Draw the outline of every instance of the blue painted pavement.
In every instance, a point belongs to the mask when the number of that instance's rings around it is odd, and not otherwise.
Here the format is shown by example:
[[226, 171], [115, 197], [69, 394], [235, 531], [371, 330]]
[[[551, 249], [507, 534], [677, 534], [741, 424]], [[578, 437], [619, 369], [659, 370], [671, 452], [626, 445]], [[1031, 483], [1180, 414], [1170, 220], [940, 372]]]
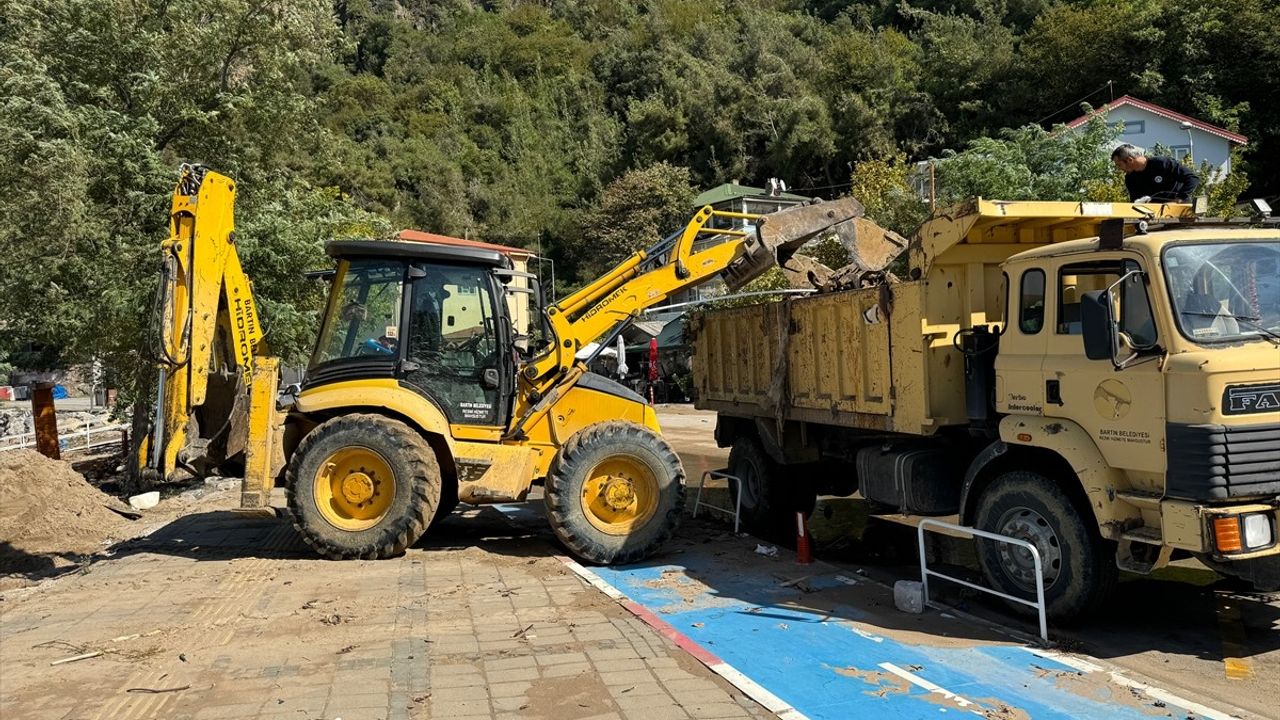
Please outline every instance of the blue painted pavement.
[[[813, 720], [872, 717], [937, 718], [941, 715], [1044, 719], [1196, 717], [1109, 682], [1104, 673], [1084, 673], [1018, 645], [1001, 641], [969, 623], [934, 615], [924, 620], [895, 611], [889, 591], [863, 578], [842, 578], [830, 566], [814, 565], [810, 576], [795, 586], [785, 586], [778, 574], [799, 576], [803, 571], [783, 560], [754, 559], [746, 563], [724, 562], [709, 551], [696, 547], [679, 556], [682, 564], [592, 568], [600, 577]], [[819, 602], [824, 597], [841, 597], [845, 602]], [[952, 695], [924, 689], [931, 683]], [[937, 627], [947, 628], [948, 637], [939, 637]], [[924, 680], [909, 682], [903, 675]], [[922, 632], [926, 620], [931, 631]]]

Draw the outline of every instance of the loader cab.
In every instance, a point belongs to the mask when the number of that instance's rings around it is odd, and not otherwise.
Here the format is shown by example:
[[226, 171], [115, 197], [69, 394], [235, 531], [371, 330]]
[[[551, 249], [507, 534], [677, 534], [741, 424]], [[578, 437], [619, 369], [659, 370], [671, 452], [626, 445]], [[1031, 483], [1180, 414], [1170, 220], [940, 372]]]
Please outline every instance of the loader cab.
[[501, 252], [482, 248], [448, 246], [414, 241], [392, 240], [384, 241], [333, 241], [326, 250], [337, 262], [321, 327], [303, 389], [330, 383], [370, 379], [393, 379], [402, 387], [425, 397], [440, 409], [451, 425], [504, 426], [509, 417], [515, 382], [512, 325], [502, 280], [511, 263]]

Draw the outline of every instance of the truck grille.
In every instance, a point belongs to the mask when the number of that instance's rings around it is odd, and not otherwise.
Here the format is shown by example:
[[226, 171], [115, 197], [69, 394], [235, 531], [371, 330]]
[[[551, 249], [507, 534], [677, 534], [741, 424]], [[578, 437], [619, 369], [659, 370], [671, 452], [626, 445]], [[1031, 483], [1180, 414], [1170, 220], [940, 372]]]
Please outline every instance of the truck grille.
[[1214, 424], [1192, 425], [1168, 423], [1167, 430], [1168, 466], [1166, 477], [1166, 496], [1196, 500], [1220, 500], [1249, 497], [1280, 495], [1280, 424], [1266, 424], [1228, 427]]

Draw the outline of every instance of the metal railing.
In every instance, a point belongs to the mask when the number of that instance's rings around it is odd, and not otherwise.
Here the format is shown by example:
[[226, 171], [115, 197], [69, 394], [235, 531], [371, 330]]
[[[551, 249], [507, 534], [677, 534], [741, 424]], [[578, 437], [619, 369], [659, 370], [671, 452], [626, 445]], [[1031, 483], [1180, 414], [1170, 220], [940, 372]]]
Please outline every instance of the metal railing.
[[[928, 579], [930, 575], [959, 584], [972, 589], [1035, 608], [1038, 612], [1040, 636], [1045, 644], [1049, 643], [1044, 595], [1044, 584], [1040, 554], [1034, 545], [1024, 540], [933, 519], [925, 518], [917, 526], [922, 589], [924, 604], [930, 605]], [[965, 580], [929, 569], [927, 565], [924, 538], [926, 526], [931, 526], [962, 534], [970, 538], [979, 537], [1021, 547], [1029, 551], [1033, 560], [1036, 583], [1036, 592], [1037, 598], [1035, 602], [972, 583]]]
[[[737, 535], [739, 531], [740, 513], [742, 490], [741, 480], [737, 477], [728, 473], [726, 468], [721, 470], [708, 470], [703, 473], [700, 480], [693, 510], [692, 517], [696, 518], [699, 508], [703, 507], [732, 516], [734, 521], [734, 534]], [[707, 477], [720, 478], [737, 484], [734, 508], [730, 509], [702, 502], [701, 498]]]
[[[66, 432], [59, 432], [59, 447], [65, 451], [84, 450], [109, 445], [122, 443], [124, 439], [120, 431], [127, 431], [129, 426], [125, 424], [108, 424], [104, 422], [97, 423], [89, 422], [82, 428]], [[33, 431], [20, 433], [0, 438], [0, 452], [36, 446], [35, 433]], [[115, 431], [115, 438], [94, 440], [94, 436]]]

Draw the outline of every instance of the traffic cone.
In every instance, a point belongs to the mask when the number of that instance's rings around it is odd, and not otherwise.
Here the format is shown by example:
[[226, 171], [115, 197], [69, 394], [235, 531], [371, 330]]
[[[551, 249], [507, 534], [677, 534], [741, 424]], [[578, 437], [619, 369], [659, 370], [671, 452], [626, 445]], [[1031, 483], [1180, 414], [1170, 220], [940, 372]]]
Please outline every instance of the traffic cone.
[[796, 560], [797, 564], [807, 565], [813, 563], [811, 544], [804, 512], [796, 511], [797, 533], [797, 537], [796, 546], [797, 556]]

